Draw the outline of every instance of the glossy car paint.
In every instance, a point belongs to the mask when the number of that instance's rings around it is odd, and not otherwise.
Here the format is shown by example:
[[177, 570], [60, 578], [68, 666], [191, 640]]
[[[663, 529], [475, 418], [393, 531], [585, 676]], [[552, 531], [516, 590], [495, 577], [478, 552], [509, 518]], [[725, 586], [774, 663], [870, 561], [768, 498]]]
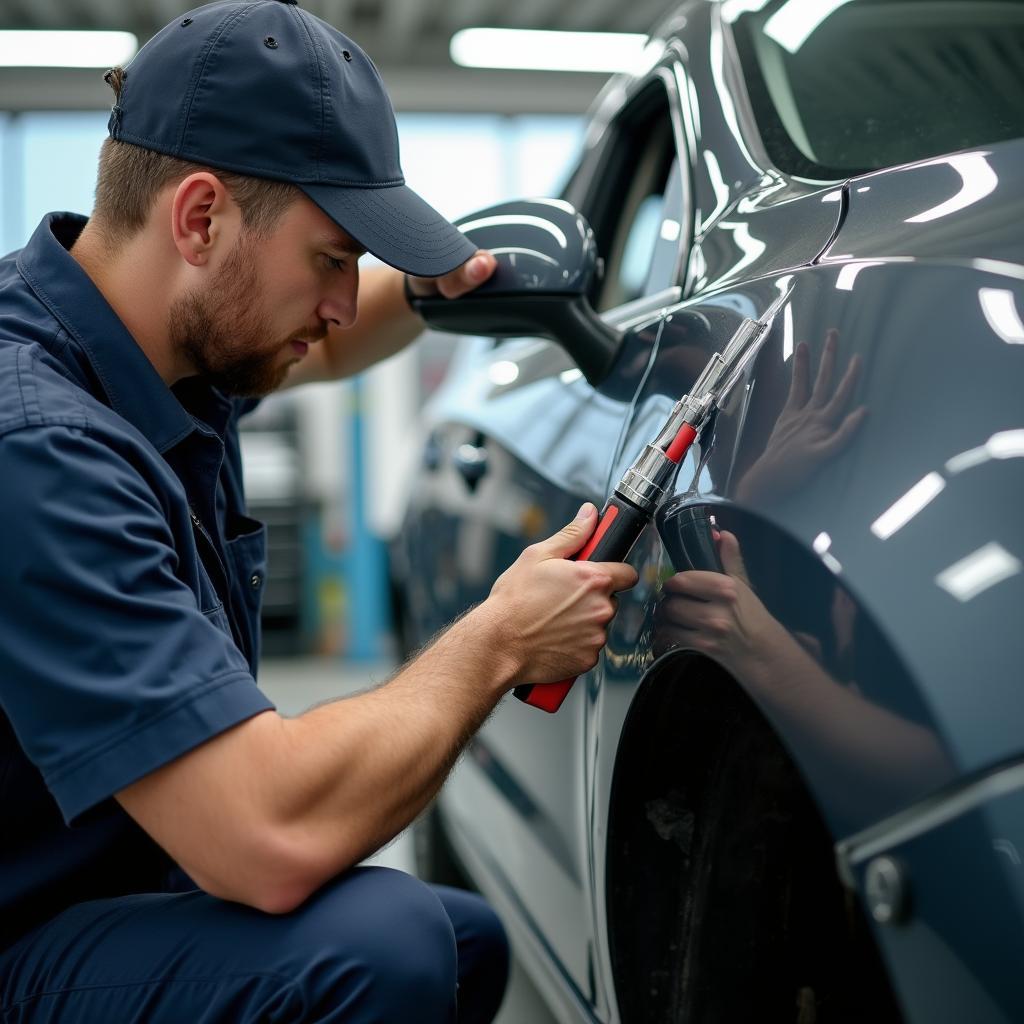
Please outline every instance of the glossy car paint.
[[[489, 279], [455, 304], [438, 295], [416, 296], [409, 293], [410, 304], [436, 329], [472, 334], [482, 330], [500, 337], [530, 335], [561, 341], [587, 379], [595, 384], [607, 378], [621, 341], [620, 333], [593, 315], [588, 296], [599, 276], [600, 259], [593, 230], [571, 205], [561, 200], [538, 199], [498, 205], [455, 222], [477, 248], [489, 250], [497, 262]], [[515, 296], [516, 302], [499, 302], [502, 297]]]
[[[670, 81], [680, 150], [689, 156], [678, 280], [687, 295], [608, 312], [608, 322], [629, 328], [610, 377], [592, 388], [558, 346], [534, 339], [468, 342], [429, 413], [436, 457], [417, 485], [402, 546], [409, 563], [409, 619], [420, 640], [477, 599], [521, 549], [571, 518], [581, 500], [600, 502], [713, 352], [721, 349], [742, 316], [757, 316], [786, 287], [792, 299], [709, 431], [683, 463], [674, 491], [677, 504], [707, 510], [737, 538], [756, 591], [771, 616], [808, 647], [831, 678], [850, 681], [841, 703], [808, 708], [779, 702], [771, 688], [738, 678], [789, 751], [837, 843], [844, 874], [869, 904], [864, 874], [873, 858], [891, 852], [904, 866], [914, 895], [909, 921], [873, 927], [909, 1022], [1024, 1020], [1024, 996], [1017, 981], [1024, 901], [1024, 778], [1012, 771], [1024, 752], [1021, 500], [1024, 496], [1024, 325], [1024, 143], [1010, 142], [833, 183], [792, 182], [773, 168], [760, 146], [719, 5], [687, 4], [662, 26], [667, 49], [655, 73]], [[578, 682], [559, 714], [549, 717], [510, 700], [501, 704], [447, 787], [441, 805], [450, 833], [475, 880], [507, 915], [520, 953], [562, 1020], [619, 1021], [614, 944], [616, 873], [635, 869], [607, 839], [616, 827], [615, 783], [633, 736], [638, 693], [685, 683], [693, 661], [660, 618], [678, 539], [647, 530], [630, 556], [642, 583], [622, 598], [601, 664]], [[821, 363], [829, 330], [838, 332], [836, 377], [857, 374], [850, 406], [867, 412], [844, 448], [784, 487], [750, 486], [789, 393], [797, 344], [807, 343], [812, 376]], [[615, 82], [596, 111], [591, 151], [602, 146], [602, 130], [641, 85]], [[488, 468], [471, 485], [458, 467], [468, 449]]]

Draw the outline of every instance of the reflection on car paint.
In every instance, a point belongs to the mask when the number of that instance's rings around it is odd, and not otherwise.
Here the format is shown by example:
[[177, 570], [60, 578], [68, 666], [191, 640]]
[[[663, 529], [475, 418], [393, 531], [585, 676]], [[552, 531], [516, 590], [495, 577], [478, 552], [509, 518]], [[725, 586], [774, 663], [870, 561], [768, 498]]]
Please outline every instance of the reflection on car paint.
[[[815, 569], [810, 558], [794, 549], [773, 561], [768, 573], [746, 566], [742, 537], [750, 535], [752, 548], [757, 541], [757, 526], [740, 518], [735, 534], [725, 528], [735, 522], [728, 510], [684, 507], [658, 517], [663, 540], [678, 572], [665, 581], [654, 610], [653, 651], [657, 658], [674, 650], [695, 650], [721, 663], [750, 693], [793, 749], [817, 768], [810, 781], [837, 834], [847, 834], [935, 789], [952, 777], [953, 765], [920, 705], [908, 714], [913, 688], [893, 651], [833, 573]], [[785, 591], [797, 581], [806, 607], [809, 589], [817, 593], [818, 614], [810, 620]], [[720, 598], [714, 578], [724, 576], [732, 583], [733, 601]], [[786, 566], [781, 578], [775, 566]]]
[[1024, 344], [1024, 322], [1017, 307], [1014, 294], [1010, 289], [986, 287], [979, 289], [979, 299], [986, 321], [995, 333], [1008, 344]]

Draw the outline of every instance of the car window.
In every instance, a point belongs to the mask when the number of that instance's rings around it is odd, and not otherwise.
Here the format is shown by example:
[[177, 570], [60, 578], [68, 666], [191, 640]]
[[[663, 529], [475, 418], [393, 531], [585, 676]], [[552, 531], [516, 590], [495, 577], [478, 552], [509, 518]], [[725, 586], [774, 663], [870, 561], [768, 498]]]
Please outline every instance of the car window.
[[681, 226], [679, 219], [682, 199], [680, 167], [676, 158], [671, 165], [666, 182], [655, 191], [644, 196], [632, 220], [624, 230], [625, 239], [620, 260], [616, 269], [617, 287], [609, 290], [609, 305], [618, 305], [644, 295], [653, 294], [673, 284], [678, 261]]
[[648, 194], [642, 199], [626, 232], [621, 256], [618, 267], [618, 282], [621, 290], [635, 297], [642, 293], [648, 275], [648, 271], [663, 215], [664, 196], [660, 194]]
[[659, 77], [648, 84], [620, 114], [612, 130], [611, 141], [594, 176], [593, 185], [582, 207], [596, 233], [599, 251], [605, 262], [605, 272], [595, 304], [599, 311], [609, 310], [676, 284], [684, 218], [684, 187], [665, 86]]
[[756, 119], [767, 151], [780, 170], [805, 176], [834, 178], [922, 159], [1024, 135], [1024, 3], [1012, 0], [860, 0], [812, 5], [794, 0], [776, 0], [756, 12], [743, 14], [736, 22], [735, 35]]

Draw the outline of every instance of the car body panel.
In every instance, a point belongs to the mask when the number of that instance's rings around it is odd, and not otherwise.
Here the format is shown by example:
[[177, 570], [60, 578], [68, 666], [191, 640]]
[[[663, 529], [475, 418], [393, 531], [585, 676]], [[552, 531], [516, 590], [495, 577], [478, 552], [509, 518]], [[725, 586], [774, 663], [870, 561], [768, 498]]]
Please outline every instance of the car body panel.
[[886, 905], [899, 915], [898, 927], [879, 930], [879, 940], [903, 1000], [917, 1020], [965, 1020], [996, 1023], [1024, 1018], [1024, 993], [1018, 981], [1024, 898], [1024, 877], [1021, 870], [1024, 835], [1024, 766], [1018, 763], [984, 776], [951, 799], [937, 801], [916, 815], [898, 817], [841, 845], [840, 856], [856, 884], [865, 889], [870, 883], [867, 877], [883, 858], [898, 875], [899, 889], [885, 891]]
[[[844, 267], [813, 267], [791, 277], [792, 298], [783, 323], [776, 326], [747, 375], [754, 397], [747, 408], [738, 398], [717, 419], [713, 450], [699, 475], [684, 465], [678, 486], [698, 498], [729, 499], [729, 470], [735, 476], [757, 457], [789, 388], [785, 364], [796, 338], [809, 342], [812, 366], [819, 362], [826, 329], [838, 329], [843, 361], [859, 354], [864, 366], [855, 402], [868, 408], [867, 420], [847, 449], [790, 498], [746, 505], [811, 551], [818, 536], [828, 534], [830, 557], [841, 565], [843, 579], [891, 639], [915, 679], [930, 681], [927, 703], [962, 772], [973, 772], [1022, 752], [1017, 719], [1024, 648], [1009, 616], [1024, 604], [1024, 578], [1019, 573], [968, 600], [958, 600], [935, 582], [938, 575], [961, 559], [993, 543], [1012, 550], [1017, 542], [1019, 501], [1024, 492], [1024, 465], [1019, 456], [1019, 378], [1023, 349], [1004, 340], [990, 327], [978, 297], [983, 288], [1011, 294], [1018, 309], [1024, 309], [1024, 288], [1013, 278], [930, 264], [902, 263], [864, 268], [852, 283]], [[652, 436], [648, 425], [666, 413], [687, 379], [671, 369], [672, 324], [661, 339], [660, 368], [651, 373], [638, 399], [636, 415], [611, 473], [615, 480]], [[889, 508], [926, 478], [942, 489], [912, 520], [882, 539], [871, 528]], [[769, 285], [754, 299], [751, 292], [711, 298], [763, 310], [776, 293]], [[965, 401], [961, 367], [987, 383], [981, 402]], [[986, 700], [980, 703], [962, 679], [986, 677]], [[687, 314], [722, 315], [695, 301], [684, 308]], [[955, 339], [938, 353], [931, 341], [939, 332]], [[746, 421], [739, 441], [729, 443], [741, 413]], [[901, 574], [893, 578], [892, 559], [898, 555]], [[984, 454], [992, 439], [1000, 458]], [[690, 361], [696, 366], [705, 358], [706, 346]], [[989, 500], [978, 503], [979, 487]]]
[[717, 290], [736, 280], [747, 280], [786, 272], [810, 264], [829, 246], [842, 221], [844, 192], [839, 187], [795, 188], [780, 180], [772, 180], [739, 201], [726, 216], [720, 217], [693, 246], [690, 263], [694, 291], [705, 292]]
[[857, 177], [849, 188], [849, 208], [835, 242], [823, 256], [824, 261], [912, 258], [918, 260], [941, 259], [1004, 261], [1008, 266], [989, 268], [1019, 278], [1020, 224], [1024, 214], [1024, 144], [1015, 140]]
[[[838, 181], [805, 182], [776, 172], [761, 148], [720, 4], [684, 3], [653, 35], [668, 41], [653, 74], [673, 76], [669, 96], [679, 149], [689, 160], [676, 292], [602, 315], [627, 332], [608, 379], [591, 386], [557, 345], [535, 339], [465, 341], [426, 417], [434, 453], [414, 493], [402, 545], [417, 641], [487, 594], [490, 584], [525, 545], [555, 532], [585, 499], [598, 504], [663, 423], [668, 411], [745, 317], [757, 317], [784, 291], [790, 299], [711, 426], [686, 457], [670, 492], [673, 505], [704, 510], [737, 538], [758, 597], [843, 692], [841, 700], [807, 714], [778, 704], [769, 689], [737, 678], [789, 751], [835, 841], [845, 840], [949, 798], [962, 786], [1024, 758], [1021, 502], [1024, 497], [1024, 246], [1024, 142], [1002, 143]], [[684, 685], [696, 662], [659, 620], [679, 541], [651, 526], [629, 554], [641, 583], [623, 596], [601, 662], [576, 684], [556, 716], [506, 700], [473, 742], [441, 798], [441, 811], [476, 883], [508, 914], [517, 945], [562, 1020], [618, 1021], [614, 956], [608, 933], [620, 851], [608, 847], [620, 750], [636, 725], [630, 717], [644, 688]], [[938, 869], [947, 848], [963, 879], [1012, 859], [998, 837], [1021, 849], [1019, 798], [1010, 796], [955, 823], [890, 846], [909, 863], [920, 924], [901, 930], [874, 925], [909, 1021], [1016, 1020], [1021, 1008], [1006, 973], [1021, 930], [1019, 866], [1006, 862], [985, 884], [987, 916], [961, 899], [943, 902], [952, 875]], [[830, 330], [837, 332], [835, 383], [849, 372], [855, 383], [846, 412], [867, 410], [844, 446], [773, 490], [751, 485], [790, 392], [798, 345], [806, 343], [812, 376], [821, 364]], [[622, 114], [644, 83], [617, 79], [599, 101], [572, 194], [586, 197]], [[462, 447], [484, 453], [486, 472], [472, 485], [455, 469]], [[996, 966], [984, 965], [970, 944], [991, 920]], [[945, 987], [931, 984], [935, 970], [948, 970]], [[863, 896], [863, 865], [852, 876]]]

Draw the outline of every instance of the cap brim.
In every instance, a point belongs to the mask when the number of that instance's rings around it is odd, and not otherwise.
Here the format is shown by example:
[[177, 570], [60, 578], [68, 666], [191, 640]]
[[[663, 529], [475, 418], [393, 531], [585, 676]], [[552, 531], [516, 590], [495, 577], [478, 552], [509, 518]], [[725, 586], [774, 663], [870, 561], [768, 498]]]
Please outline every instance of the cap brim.
[[476, 251], [476, 246], [453, 225], [405, 185], [372, 189], [299, 183], [300, 188], [342, 229], [372, 254], [391, 266], [415, 276], [434, 277], [448, 273], [465, 263]]

